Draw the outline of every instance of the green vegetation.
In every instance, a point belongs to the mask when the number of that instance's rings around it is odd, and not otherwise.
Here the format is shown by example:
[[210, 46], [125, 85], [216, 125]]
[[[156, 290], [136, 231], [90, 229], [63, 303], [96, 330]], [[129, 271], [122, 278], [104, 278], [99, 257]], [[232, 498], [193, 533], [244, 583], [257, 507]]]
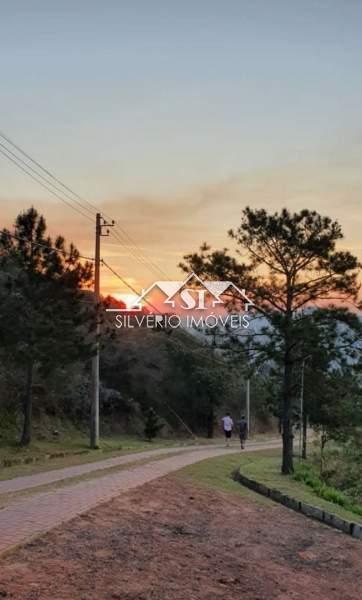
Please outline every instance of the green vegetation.
[[[245, 380], [250, 380], [252, 400], [250, 426], [254, 431], [275, 432], [277, 421], [283, 436], [282, 473], [293, 473], [293, 439], [296, 427], [303, 429], [303, 454], [307, 455], [306, 436], [308, 422], [319, 435], [320, 478], [327, 488], [335, 488], [356, 505], [362, 502], [361, 479], [362, 455], [361, 438], [362, 416], [361, 343], [362, 323], [357, 313], [341, 306], [341, 301], [356, 302], [359, 264], [351, 253], [336, 251], [336, 245], [343, 235], [339, 224], [308, 209], [293, 214], [284, 209], [276, 214], [244, 208], [239, 226], [229, 234], [236, 244], [237, 259], [226, 250], [213, 251], [204, 243], [199, 253], [185, 255], [181, 268], [209, 279], [230, 281], [247, 292], [255, 304], [253, 316], [260, 317], [258, 330], [238, 333], [226, 327], [193, 335], [189, 331], [137, 328], [116, 330], [108, 312], [96, 310], [92, 286], [92, 264], [81, 257], [73, 244], [67, 244], [62, 236], [49, 238], [44, 218], [33, 207], [16, 217], [14, 230], [3, 229], [0, 233], [0, 459], [13, 456], [30, 460], [50, 454], [80, 454], [70, 460], [96, 459], [103, 454], [96, 451], [87, 455], [91, 383], [91, 359], [95, 344], [95, 314], [102, 314], [100, 373], [100, 410], [103, 451], [125, 452], [124, 435], [137, 440], [126, 445], [129, 449], [145, 447], [143, 439], [187, 437], [191, 442], [197, 435], [213, 437], [222, 412], [229, 410], [236, 421], [245, 405]], [[236, 311], [246, 311], [239, 292], [228, 291], [224, 299]], [[331, 461], [329, 447], [335, 443], [339, 453]], [[101, 300], [105, 308], [113, 299]], [[323, 308], [314, 306], [322, 297]], [[302, 391], [304, 412], [300, 413]], [[238, 262], [242, 255], [247, 262]], [[331, 303], [338, 298], [338, 307]]]
[[[247, 289], [249, 297], [254, 303], [253, 311], [261, 314], [264, 321], [261, 331], [252, 331], [238, 339], [230, 334], [229, 344], [230, 348], [246, 353], [253, 363], [269, 361], [269, 372], [275, 372], [276, 380], [275, 409], [280, 416], [283, 438], [282, 473], [287, 475], [293, 472], [293, 428], [298, 419], [298, 404], [300, 373], [310, 353], [326, 356], [325, 364], [321, 370], [322, 380], [327, 381], [329, 372], [333, 369], [335, 377], [346, 376], [345, 370], [352, 371], [350, 360], [354, 359], [356, 367], [361, 353], [361, 322], [357, 315], [347, 309], [338, 309], [334, 304], [335, 300], [358, 303], [360, 265], [356, 257], [346, 251], [338, 251], [336, 245], [343, 236], [339, 223], [306, 208], [294, 214], [284, 208], [278, 213], [269, 213], [264, 209], [253, 209], [247, 206], [242, 212], [241, 220], [236, 229], [228, 232], [237, 245], [236, 252], [245, 259], [243, 263], [229, 253], [228, 249], [212, 251], [206, 243], [202, 245], [199, 252], [187, 254], [181, 266], [188, 273], [193, 272], [202, 277], [231, 281], [240, 289]], [[320, 386], [321, 394], [328, 399], [327, 404], [333, 401], [329, 391]], [[323, 310], [311, 310], [320, 299], [324, 304]], [[237, 306], [241, 299], [235, 294], [229, 301]], [[319, 323], [314, 317], [317, 313], [323, 316]], [[334, 381], [325, 388], [333, 389]], [[328, 335], [318, 335], [327, 329]], [[355, 383], [358, 374], [352, 373]]]
[[83, 302], [83, 289], [92, 283], [92, 264], [88, 261], [83, 264], [77, 250], [72, 244], [67, 248], [63, 237], [58, 235], [54, 241], [47, 234], [45, 220], [33, 207], [18, 215], [15, 224], [15, 236], [5, 229], [0, 234], [0, 295], [1, 321], [0, 336], [4, 366], [2, 375], [9, 385], [12, 375], [14, 384], [17, 377], [23, 380], [20, 394], [23, 417], [20, 443], [25, 446], [30, 444], [32, 438], [34, 389], [37, 383], [36, 378], [42, 381], [51, 376], [57, 369], [64, 370], [67, 365], [73, 365], [78, 361], [89, 361], [94, 351], [94, 337], [91, 333], [95, 316], [90, 305]]
[[[239, 464], [241, 473], [248, 477], [268, 486], [276, 489], [300, 501], [303, 501], [336, 514], [348, 520], [356, 521], [356, 513], [352, 511], [352, 505], [342, 505], [334, 502], [335, 498], [339, 497], [337, 490], [335, 496], [331, 491], [328, 497], [317, 495], [313, 489], [300, 477], [289, 476], [285, 477], [280, 472], [280, 450], [267, 450], [244, 454], [239, 457]], [[296, 472], [301, 472], [302, 466], [297, 465]]]
[[[134, 458], [128, 462], [123, 464], [108, 468], [102, 468], [100, 463], [100, 468], [85, 474], [69, 477], [47, 484], [45, 484], [31, 488], [26, 488], [16, 492], [0, 493], [0, 509], [19, 499], [45, 492], [49, 492], [58, 489], [73, 485], [78, 483], [91, 480], [114, 473], [150, 462], [150, 458], [144, 458], [141, 453], [139, 459]], [[164, 455], [152, 457], [152, 462], [164, 459]], [[170, 449], [170, 453], [167, 453], [167, 457], [171, 457], [177, 454]]]
[[325, 429], [323, 434], [313, 443], [313, 450], [308, 461], [298, 473], [300, 477], [305, 478], [314, 489], [321, 487], [323, 494], [326, 487], [336, 489], [340, 494], [339, 502], [343, 504], [362, 505], [362, 441], [361, 436], [362, 432], [359, 427], [353, 427], [353, 423], [358, 413], [355, 408], [354, 414], [348, 419], [348, 426], [342, 427], [340, 431], [334, 432], [334, 425], [332, 425], [332, 435], [326, 436], [331, 429]]
[[258, 495], [237, 483], [231, 478], [231, 474], [240, 464], [240, 452], [224, 457], [214, 458], [205, 460], [186, 467], [178, 472], [175, 476], [182, 479], [190, 481], [198, 485], [204, 485], [220, 491], [234, 493], [240, 496], [250, 498], [261, 503], [270, 502], [268, 499]]
[[[21, 464], [13, 464], [8, 467], [0, 469], [0, 480], [37, 473], [53, 469], [59, 469], [80, 464], [99, 461], [116, 456], [159, 448], [170, 448], [193, 443], [192, 441], [183, 441], [176, 439], [155, 439], [151, 446], [146, 440], [127, 435], [109, 436], [102, 438], [101, 448], [97, 450], [89, 449], [88, 435], [75, 430], [67, 430], [59, 439], [49, 440], [35, 440], [29, 447], [22, 447], [15, 443], [11, 444], [0, 443], [0, 464], [5, 460], [13, 461], [18, 459]], [[27, 464], [22, 461], [27, 460], [32, 461]]]
[[[218, 458], [209, 459], [187, 467], [178, 473], [177, 477], [186, 478], [197, 484], [204, 485], [227, 492], [236, 493], [260, 502], [271, 502], [270, 500], [251, 491], [237, 482], [233, 481], [231, 475], [234, 470], [240, 468], [241, 473], [248, 477], [275, 489], [296, 499], [336, 514], [346, 520], [362, 522], [359, 506], [355, 512], [356, 507], [346, 503], [334, 502], [341, 497], [336, 490], [329, 490], [325, 497], [318, 494], [310, 487], [309, 482], [303, 480], [301, 476], [285, 476], [280, 473], [280, 449], [240, 453]], [[297, 465], [296, 472], [301, 473], [304, 467]]]
[[362, 506], [352, 503], [350, 499], [344, 494], [338, 490], [329, 486], [322, 480], [320, 478], [311, 464], [306, 463], [302, 463], [297, 466], [294, 476], [295, 480], [303, 483], [310, 487], [317, 496], [340, 506], [362, 517]]
[[149, 442], [156, 438], [162, 429], [164, 424], [160, 422], [159, 418], [153, 407], [149, 407], [146, 412], [145, 421], [144, 433], [145, 437]]
[[[89, 289], [92, 285], [92, 264], [82, 260], [73, 244], [67, 245], [61, 234], [53, 239], [49, 237], [45, 219], [32, 207], [16, 217], [14, 232], [4, 228], [0, 233], [0, 444], [15, 449], [15, 441], [25, 447], [32, 446], [30, 453], [48, 453], [48, 442], [52, 446], [53, 432], [72, 426], [77, 441], [79, 431], [87, 431], [90, 416], [91, 360], [95, 339], [94, 329], [95, 313], [94, 295]], [[240, 411], [240, 392], [242, 388], [242, 374], [239, 369], [231, 369], [225, 361], [211, 361], [213, 354], [205, 343], [184, 331], [169, 332], [145, 329], [116, 331], [107, 314], [101, 310], [103, 318], [101, 337], [100, 390], [100, 413], [102, 434], [115, 435], [125, 434], [144, 437], [146, 411], [152, 406], [163, 423], [162, 436], [182, 435], [192, 440], [192, 433], [211, 436], [221, 413], [226, 407], [238, 416]], [[186, 364], [178, 365], [179, 356], [190, 357]], [[264, 414], [264, 430], [271, 426]], [[259, 390], [255, 395], [255, 406], [259, 406]]]

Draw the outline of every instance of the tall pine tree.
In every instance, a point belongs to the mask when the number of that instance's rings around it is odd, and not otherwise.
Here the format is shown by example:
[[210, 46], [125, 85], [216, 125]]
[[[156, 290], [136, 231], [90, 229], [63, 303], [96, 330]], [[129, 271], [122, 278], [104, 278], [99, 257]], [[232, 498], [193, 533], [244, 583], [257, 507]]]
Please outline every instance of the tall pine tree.
[[91, 356], [93, 348], [90, 332], [94, 323], [94, 315], [89, 305], [84, 302], [84, 290], [92, 279], [92, 265], [88, 262], [82, 263], [78, 251], [72, 244], [67, 248], [63, 237], [59, 236], [53, 241], [46, 233], [45, 220], [33, 207], [17, 216], [14, 234], [5, 228], [0, 234], [0, 348], [13, 358], [14, 362], [25, 371], [25, 385], [22, 405], [24, 417], [21, 444], [27, 445], [31, 442], [32, 432], [32, 392], [35, 374], [42, 375], [50, 372], [55, 366], [68, 364], [82, 357], [87, 358]]
[[303, 210], [298, 213], [291, 213], [285, 208], [278, 213], [268, 214], [265, 209], [255, 210], [248, 208], [243, 209], [241, 223], [237, 229], [229, 232], [230, 237], [236, 241], [239, 255], [245, 257], [246, 263], [240, 263], [229, 255], [227, 249], [211, 252], [207, 245], [203, 245], [200, 252], [187, 255], [181, 266], [186, 272], [193, 271], [200, 275], [234, 281], [240, 289], [244, 287], [269, 325], [264, 332], [270, 341], [270, 357], [279, 356], [282, 364], [282, 384], [281, 413], [283, 433], [283, 449], [282, 472], [286, 474], [293, 472], [293, 419], [295, 394], [294, 377], [296, 368], [300, 367], [304, 330], [300, 320], [308, 317], [308, 310], [321, 300], [327, 306], [344, 301], [356, 302], [359, 289], [358, 280], [359, 262], [350, 252], [336, 251], [336, 244], [343, 236], [340, 224], [313, 211]]

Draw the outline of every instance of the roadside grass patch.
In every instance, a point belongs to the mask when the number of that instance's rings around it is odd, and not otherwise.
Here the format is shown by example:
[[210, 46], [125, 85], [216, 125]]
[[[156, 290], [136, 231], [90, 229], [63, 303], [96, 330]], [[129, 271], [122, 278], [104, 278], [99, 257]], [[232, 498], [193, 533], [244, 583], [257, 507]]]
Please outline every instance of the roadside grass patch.
[[[39, 485], [35, 487], [25, 489], [14, 492], [10, 492], [0, 493], [0, 510], [18, 500], [28, 497], [36, 495], [40, 493], [49, 492], [75, 485], [82, 482], [93, 480], [135, 467], [137, 467], [166, 459], [166, 455], [157, 456], [150, 458], [142, 458], [142, 452], [139, 459], [134, 458], [129, 462], [111, 467], [103, 468], [100, 461], [99, 469], [80, 475], [73, 476], [57, 481]], [[167, 458], [170, 458], [179, 454], [170, 450], [170, 453], [167, 453]]]
[[[0, 480], [10, 479], [21, 476], [29, 475], [51, 470], [93, 462], [101, 461], [107, 458], [161, 448], [170, 448], [182, 445], [192, 446], [192, 441], [186, 440], [155, 439], [152, 443], [135, 436], [118, 435], [101, 438], [100, 450], [90, 450], [88, 436], [78, 431], [66, 431], [59, 439], [49, 440], [35, 440], [27, 449], [15, 444], [8, 444], [0, 441], [0, 463], [7, 459], [35, 459], [35, 462], [16, 464], [6, 467], [0, 467]], [[49, 455], [55, 455], [56, 457], [49, 459]]]
[[[244, 475], [277, 490], [295, 499], [306, 503], [335, 514], [343, 519], [356, 522], [362, 522], [359, 514], [352, 511], [349, 506], [334, 502], [334, 499], [340, 498], [340, 492], [331, 488], [326, 492], [325, 497], [317, 495], [311, 486], [304, 482], [302, 476], [299, 480], [295, 478], [295, 474], [291, 476], [282, 475], [280, 470], [281, 464], [281, 450], [261, 451], [242, 455], [240, 459], [240, 472]], [[305, 463], [299, 462], [295, 460], [295, 473], [298, 473]], [[308, 478], [312, 478], [311, 473]]]
[[235, 494], [265, 504], [271, 502], [267, 499], [242, 486], [237, 482], [233, 480], [231, 476], [232, 472], [240, 466], [240, 452], [237, 453], [226, 456], [208, 459], [202, 461], [188, 466], [175, 473], [175, 477], [190, 481], [213, 489]]
[[293, 478], [297, 481], [305, 484], [310, 487], [317, 496], [342, 507], [349, 511], [350, 511], [361, 517], [362, 517], [362, 506], [354, 503], [342, 492], [334, 488], [329, 486], [324, 482], [320, 478], [311, 464], [305, 463], [301, 463], [296, 466]]
[[[178, 472], [177, 476], [186, 478], [200, 484], [227, 492], [237, 493], [262, 502], [272, 502], [268, 499], [231, 480], [231, 474], [234, 470], [239, 468], [241, 473], [247, 477], [277, 490], [299, 501], [306, 503], [335, 514], [345, 520], [362, 523], [360, 516], [350, 510], [348, 506], [334, 501], [336, 498], [340, 498], [340, 493], [332, 488], [326, 492], [326, 497], [318, 496], [310, 486], [305, 481], [296, 479], [292, 476], [281, 475], [281, 449], [272, 449], [234, 454], [223, 457], [208, 459], [185, 468]], [[296, 472], [300, 471], [299, 466], [296, 462]]]

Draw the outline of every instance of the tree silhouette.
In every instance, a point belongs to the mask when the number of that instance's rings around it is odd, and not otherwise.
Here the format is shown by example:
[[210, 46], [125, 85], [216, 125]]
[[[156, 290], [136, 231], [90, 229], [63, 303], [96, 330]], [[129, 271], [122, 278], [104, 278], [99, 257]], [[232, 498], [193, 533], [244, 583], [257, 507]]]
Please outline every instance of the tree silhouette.
[[264, 343], [270, 357], [280, 359], [283, 375], [281, 410], [283, 437], [283, 449], [282, 472], [287, 475], [293, 471], [293, 401], [295, 397], [294, 374], [301, 360], [301, 348], [303, 341], [303, 320], [308, 319], [308, 313], [316, 303], [323, 302], [326, 307], [330, 307], [336, 302], [356, 302], [359, 289], [358, 280], [359, 262], [350, 252], [336, 251], [336, 242], [343, 237], [340, 225], [335, 221], [306, 209], [294, 214], [283, 208], [279, 213], [269, 214], [263, 209], [252, 209], [248, 207], [243, 210], [241, 223], [237, 229], [229, 231], [229, 235], [237, 244], [239, 256], [245, 257], [246, 262], [240, 263], [230, 256], [227, 249], [212, 252], [205, 243], [198, 253], [186, 255], [180, 266], [187, 272], [194, 271], [200, 275], [231, 280], [242, 288], [246, 288], [257, 309], [265, 318], [268, 324], [263, 333], [268, 336], [269, 343]]
[[17, 216], [14, 235], [5, 229], [0, 234], [0, 264], [1, 268], [0, 287], [0, 339], [2, 348], [26, 373], [26, 382], [23, 397], [23, 408], [24, 418], [21, 442], [24, 446], [31, 442], [32, 418], [32, 392], [35, 373], [48, 374], [55, 366], [70, 363], [80, 358], [90, 356], [93, 349], [92, 341], [88, 334], [94, 321], [91, 307], [83, 301], [83, 288], [92, 281], [92, 265], [87, 262], [82, 265], [77, 249], [71, 244], [67, 250], [64, 239], [60, 235], [54, 242], [46, 234], [46, 224], [44, 219], [33, 207]]

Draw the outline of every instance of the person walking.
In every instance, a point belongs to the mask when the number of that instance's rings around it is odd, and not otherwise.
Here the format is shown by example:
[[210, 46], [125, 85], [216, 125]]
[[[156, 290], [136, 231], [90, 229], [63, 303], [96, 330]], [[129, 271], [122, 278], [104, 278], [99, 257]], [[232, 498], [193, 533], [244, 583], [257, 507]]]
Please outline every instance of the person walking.
[[245, 418], [245, 416], [242, 416], [241, 419], [238, 424], [239, 426], [239, 435], [241, 447], [241, 449], [245, 449], [245, 442], [248, 436], [248, 424]]
[[222, 418], [222, 419], [225, 438], [226, 440], [226, 447], [229, 447], [229, 445], [234, 425], [233, 421], [229, 412]]

